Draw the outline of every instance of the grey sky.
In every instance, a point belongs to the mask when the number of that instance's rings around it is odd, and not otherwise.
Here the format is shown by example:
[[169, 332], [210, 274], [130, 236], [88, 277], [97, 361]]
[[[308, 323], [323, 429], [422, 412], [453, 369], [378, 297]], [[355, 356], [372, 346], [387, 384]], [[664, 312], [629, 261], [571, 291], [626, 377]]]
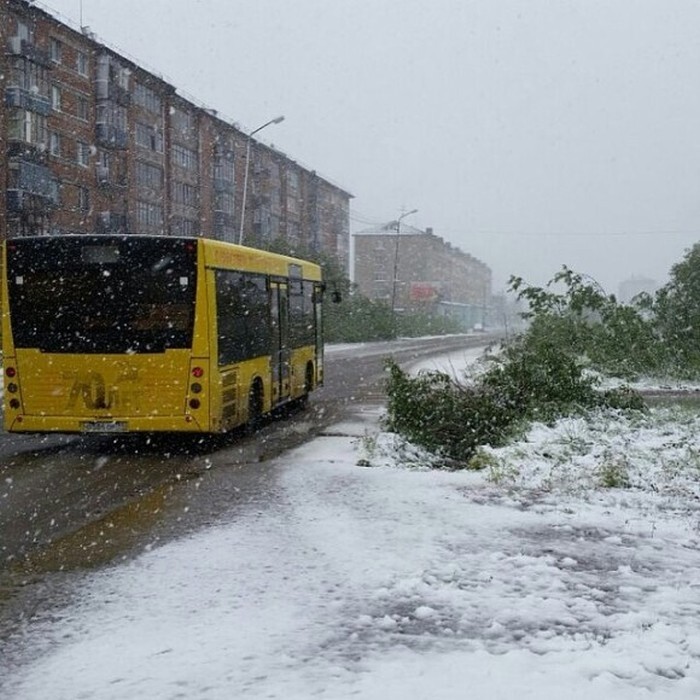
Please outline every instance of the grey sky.
[[[499, 289], [513, 272], [537, 284], [546, 281], [564, 264], [591, 275], [614, 293], [620, 280], [635, 275], [664, 280], [669, 269], [700, 236], [700, 3], [692, 0], [254, 0], [82, 0], [83, 20], [101, 39], [162, 75], [180, 89], [251, 130], [280, 113], [287, 119], [259, 136], [353, 193], [352, 229], [396, 218], [403, 208], [420, 210], [406, 222], [435, 232], [491, 265]], [[78, 24], [81, 0], [47, 0], [46, 4]]]

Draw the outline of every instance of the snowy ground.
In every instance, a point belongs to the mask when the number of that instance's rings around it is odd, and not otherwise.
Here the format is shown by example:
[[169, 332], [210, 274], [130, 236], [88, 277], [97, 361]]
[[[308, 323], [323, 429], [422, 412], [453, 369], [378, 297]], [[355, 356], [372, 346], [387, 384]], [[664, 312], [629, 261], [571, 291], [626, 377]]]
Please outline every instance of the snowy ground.
[[449, 473], [426, 469], [426, 456], [379, 430], [380, 410], [359, 407], [355, 418], [278, 460], [269, 484], [272, 506], [250, 503], [221, 525], [145, 553], [132, 562], [87, 576], [73, 603], [46, 618], [32, 620], [15, 640], [0, 680], [0, 697], [24, 700], [235, 698], [430, 700], [534, 698], [538, 700], [700, 698], [700, 486], [700, 421], [695, 412], [665, 409], [629, 421], [612, 414], [536, 427], [519, 444], [484, 452], [485, 469], [477, 473]]

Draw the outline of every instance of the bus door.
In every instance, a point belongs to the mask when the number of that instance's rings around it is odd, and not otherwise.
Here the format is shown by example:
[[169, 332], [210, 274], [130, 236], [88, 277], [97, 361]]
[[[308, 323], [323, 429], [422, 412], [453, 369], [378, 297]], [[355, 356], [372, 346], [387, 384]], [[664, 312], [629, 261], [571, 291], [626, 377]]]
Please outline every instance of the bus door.
[[323, 330], [324, 322], [322, 314], [323, 304], [322, 305], [323, 293], [323, 289], [322, 285], [318, 284], [314, 286], [314, 291], [312, 299], [314, 310], [314, 338], [315, 348], [316, 370], [315, 384], [319, 385], [323, 384], [323, 355], [324, 351], [323, 342]]
[[290, 397], [290, 364], [288, 286], [286, 282], [280, 282], [272, 281], [271, 286], [271, 345], [272, 401], [273, 405], [285, 400]]

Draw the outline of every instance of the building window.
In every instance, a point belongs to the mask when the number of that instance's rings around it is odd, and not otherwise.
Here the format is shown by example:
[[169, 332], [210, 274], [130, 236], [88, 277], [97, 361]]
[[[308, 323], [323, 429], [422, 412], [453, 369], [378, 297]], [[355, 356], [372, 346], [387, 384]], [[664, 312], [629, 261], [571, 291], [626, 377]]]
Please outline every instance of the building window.
[[135, 170], [136, 180], [139, 187], [148, 188], [155, 190], [161, 190], [163, 183], [163, 169], [155, 165], [143, 162], [137, 161]]
[[300, 243], [300, 224], [297, 222], [287, 222], [287, 227], [286, 236], [288, 241], [292, 243]]
[[88, 59], [86, 54], [81, 51], [76, 51], [76, 69], [79, 74], [86, 77], [88, 76]]
[[51, 156], [61, 157], [61, 135], [56, 132], [50, 132], [49, 139], [49, 148]]
[[171, 149], [172, 159], [173, 163], [185, 169], [195, 171], [197, 170], [198, 160], [197, 153], [193, 150], [178, 144], [174, 144]]
[[234, 214], [234, 205], [235, 203], [233, 194], [223, 192], [218, 194], [217, 194], [215, 202], [215, 211], [219, 211], [228, 214]]
[[171, 115], [171, 122], [172, 128], [180, 133], [187, 135], [187, 133], [195, 130], [194, 115], [190, 112], [184, 111], [177, 108], [172, 108], [170, 115]]
[[298, 195], [294, 194], [293, 196], [287, 196], [286, 201], [286, 206], [288, 214], [293, 215], [299, 215], [299, 202]]
[[171, 219], [171, 234], [177, 236], [195, 237], [199, 235], [199, 221], [176, 216]]
[[28, 25], [20, 20], [17, 20], [17, 36], [23, 41], [31, 42], [32, 38], [32, 34]]
[[142, 123], [136, 123], [135, 138], [137, 145], [156, 152], [161, 153], [163, 152], [163, 136], [160, 130]]
[[299, 186], [299, 177], [297, 171], [288, 171], [286, 174], [287, 185], [287, 189], [290, 196], [295, 196], [298, 194]]
[[48, 136], [45, 116], [37, 113], [25, 110], [12, 110], [10, 113], [8, 129], [8, 140], [19, 141], [37, 146], [46, 146], [48, 138]]
[[174, 202], [180, 204], [191, 207], [197, 207], [197, 188], [190, 184], [177, 181], [172, 182], [173, 190], [172, 194]]
[[47, 69], [43, 66], [39, 64], [22, 57], [17, 57], [11, 64], [8, 86], [16, 86], [35, 94], [47, 96], [49, 91], [48, 84]]
[[84, 213], [89, 211], [90, 207], [90, 193], [88, 188], [83, 186], [78, 186], [78, 207], [80, 211]]
[[89, 121], [89, 102], [87, 98], [83, 96], [79, 95], [76, 98], [76, 117], [84, 121]]
[[62, 96], [61, 89], [57, 86], [53, 85], [51, 88], [51, 100], [52, 108], [56, 111], [61, 111], [62, 100]]
[[62, 58], [63, 46], [61, 41], [55, 38], [51, 38], [49, 46], [50, 53], [50, 57], [53, 62], [57, 64], [62, 64]]
[[155, 114], [160, 114], [162, 105], [159, 95], [151, 89], [143, 84], [135, 83], [133, 94], [133, 100], [135, 104]]
[[215, 156], [213, 163], [213, 175], [215, 180], [230, 183], [234, 183], [234, 156], [233, 151], [226, 151]]
[[163, 221], [163, 211], [161, 206], [148, 202], [138, 201], [136, 204], [136, 217], [139, 229], [152, 228], [161, 228]]
[[76, 141], [76, 159], [78, 164], [86, 168], [89, 164], [90, 149], [88, 144], [81, 141]]
[[[121, 131], [126, 132], [127, 128], [127, 109], [124, 107], [115, 103], [110, 102], [108, 103], [102, 103], [97, 105], [97, 118], [96, 120], [98, 124], [106, 124], [112, 126]], [[88, 108], [89, 111], [89, 103]]]

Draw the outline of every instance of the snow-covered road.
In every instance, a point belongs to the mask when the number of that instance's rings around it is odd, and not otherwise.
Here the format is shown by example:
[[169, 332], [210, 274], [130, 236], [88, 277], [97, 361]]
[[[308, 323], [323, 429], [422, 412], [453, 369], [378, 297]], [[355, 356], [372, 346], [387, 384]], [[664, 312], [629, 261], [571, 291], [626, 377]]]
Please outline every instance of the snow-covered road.
[[[700, 696], [700, 595], [697, 514], [687, 493], [654, 509], [647, 497], [642, 506], [625, 490], [587, 491], [585, 496], [544, 487], [542, 481], [494, 483], [492, 473], [451, 473], [407, 468], [413, 454], [378, 431], [379, 410], [359, 407], [357, 417], [278, 460], [270, 472], [271, 507], [251, 503], [236, 510], [235, 520], [145, 553], [131, 562], [89, 575], [65, 608], [29, 622], [11, 641], [0, 680], [0, 697], [16, 700], [147, 699], [314, 698], [411, 699], [586, 698], [696, 698]], [[550, 434], [547, 449], [555, 452]]]

